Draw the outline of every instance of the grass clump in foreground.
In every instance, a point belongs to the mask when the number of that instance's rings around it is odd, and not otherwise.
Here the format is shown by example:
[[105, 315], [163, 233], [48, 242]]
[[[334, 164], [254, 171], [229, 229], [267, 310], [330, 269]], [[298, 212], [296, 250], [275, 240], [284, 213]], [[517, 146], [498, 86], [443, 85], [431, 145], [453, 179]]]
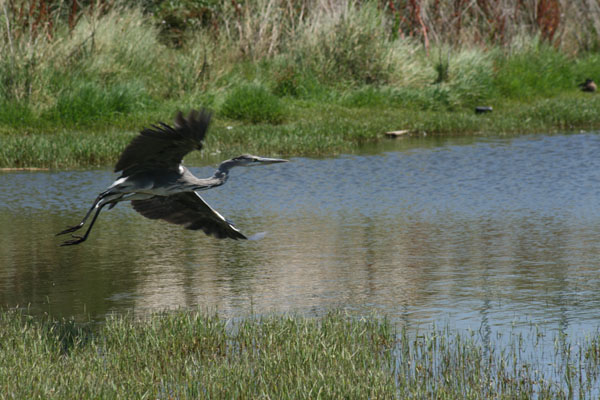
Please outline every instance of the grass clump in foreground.
[[520, 336], [509, 336], [508, 343], [498, 336], [498, 343], [482, 344], [475, 333], [462, 334], [435, 330], [430, 333], [413, 337], [405, 332], [397, 332], [387, 319], [357, 318], [335, 312], [319, 318], [291, 316], [272, 316], [232, 321], [200, 312], [184, 311], [156, 314], [140, 320], [125, 316], [113, 317], [96, 327], [67, 320], [31, 317], [16, 311], [3, 311], [0, 315], [0, 386], [3, 396], [10, 398], [278, 398], [538, 398], [596, 397], [600, 357], [600, 339], [595, 337], [576, 347], [567, 337], [558, 337], [554, 350], [542, 358], [539, 331], [530, 344]]

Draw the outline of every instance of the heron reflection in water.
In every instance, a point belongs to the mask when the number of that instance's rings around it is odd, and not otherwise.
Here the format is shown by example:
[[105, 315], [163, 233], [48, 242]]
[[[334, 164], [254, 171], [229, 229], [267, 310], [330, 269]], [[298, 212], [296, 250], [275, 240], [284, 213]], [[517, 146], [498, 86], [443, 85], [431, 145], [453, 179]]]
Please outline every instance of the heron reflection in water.
[[181, 225], [190, 230], [201, 230], [218, 238], [247, 239], [236, 227], [208, 205], [196, 192], [223, 185], [227, 180], [230, 169], [237, 166], [253, 166], [287, 162], [282, 159], [243, 155], [222, 162], [211, 177], [202, 179], [195, 177], [182, 163], [183, 156], [194, 150], [200, 150], [212, 115], [205, 110], [198, 111], [192, 110], [186, 118], [180, 111], [176, 116], [174, 127], [161, 123], [141, 131], [124, 150], [115, 167], [115, 172], [121, 172], [120, 177], [110, 186], [98, 196], [89, 210], [79, 224], [64, 230], [56, 235], [61, 235], [74, 232], [82, 228], [92, 213], [95, 213], [84, 236], [72, 235], [73, 239], [63, 242], [61, 246], [74, 245], [85, 242], [101, 210], [108, 205], [110, 210], [121, 201], [130, 201], [135, 211], [147, 218], [164, 220], [171, 223]]

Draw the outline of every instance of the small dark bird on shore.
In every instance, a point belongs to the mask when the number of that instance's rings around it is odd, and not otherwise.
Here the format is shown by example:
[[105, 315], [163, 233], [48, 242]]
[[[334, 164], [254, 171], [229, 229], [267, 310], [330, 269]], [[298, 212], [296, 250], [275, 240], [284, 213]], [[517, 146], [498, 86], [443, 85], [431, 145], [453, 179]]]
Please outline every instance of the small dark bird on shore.
[[74, 232], [82, 228], [90, 215], [95, 213], [87, 230], [83, 236], [72, 235], [73, 239], [65, 241], [62, 246], [79, 244], [86, 240], [101, 210], [108, 205], [110, 210], [121, 201], [130, 201], [135, 211], [150, 219], [161, 219], [191, 230], [201, 230], [205, 233], [219, 238], [248, 239], [235, 226], [207, 204], [197, 192], [222, 185], [227, 181], [230, 169], [239, 166], [247, 167], [285, 162], [288, 160], [260, 157], [246, 154], [222, 162], [211, 177], [202, 179], [195, 177], [182, 163], [183, 157], [191, 151], [201, 149], [205, 135], [210, 123], [211, 114], [205, 110], [197, 111], [192, 110], [186, 118], [180, 111], [176, 116], [174, 126], [161, 123], [141, 131], [123, 151], [115, 167], [115, 172], [121, 172], [120, 177], [104, 191], [100, 193], [79, 224], [61, 231], [58, 235]]
[[493, 111], [493, 107], [489, 106], [477, 106], [475, 109], [475, 113], [477, 114], [488, 113]]
[[582, 83], [577, 86], [581, 87], [581, 90], [585, 92], [596, 92], [597, 88], [597, 86], [595, 82], [591, 79], [588, 78]]

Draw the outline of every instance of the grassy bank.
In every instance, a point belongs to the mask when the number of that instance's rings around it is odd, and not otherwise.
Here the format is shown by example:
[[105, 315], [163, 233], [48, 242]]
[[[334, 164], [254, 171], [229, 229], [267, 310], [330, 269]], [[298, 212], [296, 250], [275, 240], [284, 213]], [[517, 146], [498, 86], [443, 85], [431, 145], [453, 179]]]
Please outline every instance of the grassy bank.
[[[597, 68], [600, 58], [596, 27], [600, 21], [600, 10], [588, 9], [585, 1], [570, 3], [557, 16], [550, 0], [535, 10], [515, 0], [510, 29], [490, 23], [501, 10], [492, 2], [483, 1], [451, 11], [441, 2], [351, 2], [339, 0], [327, 4], [311, 0], [254, 0], [241, 3], [225, 1], [150, 1], [141, 9], [117, 2], [93, 4], [82, 8], [67, 0], [55, 2], [8, 2], [0, 12], [0, 167], [67, 167], [107, 165], [115, 161], [121, 149], [139, 129], [159, 120], [170, 122], [176, 110], [202, 106], [214, 109], [216, 123], [207, 145], [207, 153], [248, 152], [285, 155], [328, 154], [354, 149], [362, 143], [382, 140], [382, 132], [406, 128], [417, 134], [471, 134], [535, 132], [600, 128], [599, 101], [594, 94], [578, 92], [577, 84], [588, 78], [600, 81]], [[494, 113], [476, 117], [472, 111], [476, 105], [494, 106]], [[455, 29], [445, 33], [442, 22], [453, 15]], [[417, 3], [423, 5], [415, 15]]]
[[274, 316], [233, 321], [193, 311], [156, 314], [142, 320], [125, 317], [113, 317], [96, 327], [71, 321], [29, 317], [14, 311], [0, 313], [0, 387], [3, 398], [312, 398], [530, 398], [548, 399], [597, 396], [600, 353], [597, 336], [580, 343], [572, 343], [568, 337], [557, 337], [553, 352], [540, 352], [542, 333], [533, 333], [531, 343], [518, 334], [494, 337], [484, 346], [478, 333], [457, 333], [444, 330], [413, 336], [395, 330], [388, 320], [373, 318], [352, 318], [338, 312], [316, 319], [286, 316]]
[[[505, 103], [489, 114], [475, 115], [471, 109], [458, 111], [436, 110], [415, 110], [381, 106], [349, 107], [326, 104], [313, 105], [286, 103], [290, 116], [288, 120], [276, 125], [267, 123], [251, 124], [215, 117], [203, 151], [203, 157], [221, 153], [221, 158], [245, 153], [292, 156], [309, 155], [329, 155], [355, 151], [360, 145], [386, 140], [383, 133], [390, 130], [409, 129], [414, 135], [473, 135], [568, 132], [600, 129], [600, 98], [573, 93], [561, 97], [537, 100], [527, 104]], [[171, 121], [177, 107], [173, 106], [169, 111], [159, 110], [115, 117], [91, 126], [67, 128], [52, 126], [40, 129], [28, 126], [3, 128], [6, 132], [0, 134], [0, 167], [30, 167], [63, 168], [113, 165], [123, 149], [140, 129], [158, 121]]]

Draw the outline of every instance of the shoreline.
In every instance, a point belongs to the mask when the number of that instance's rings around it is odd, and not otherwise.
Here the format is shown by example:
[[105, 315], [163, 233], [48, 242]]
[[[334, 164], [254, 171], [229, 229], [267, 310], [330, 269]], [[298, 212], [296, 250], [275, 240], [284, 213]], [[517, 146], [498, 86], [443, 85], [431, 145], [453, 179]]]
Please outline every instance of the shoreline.
[[[477, 115], [473, 109], [449, 110], [419, 110], [397, 107], [349, 107], [315, 102], [309, 104], [293, 99], [285, 99], [286, 119], [280, 123], [249, 123], [224, 118], [216, 111], [200, 158], [213, 154], [231, 155], [249, 153], [276, 156], [328, 156], [355, 151], [363, 145], [418, 136], [466, 136], [515, 135], [546, 132], [551, 133], [562, 132], [593, 131], [600, 128], [600, 96], [573, 92], [547, 99], [543, 98], [525, 103], [506, 102], [492, 103], [495, 111]], [[180, 107], [175, 103], [160, 109], [147, 109], [137, 113], [119, 114], [97, 120], [84, 126], [69, 125], [65, 126], [48, 121], [37, 120], [33, 123], [20, 125], [0, 125], [0, 169], [66, 169], [111, 166], [131, 139], [142, 129], [160, 121], [170, 124], [177, 110], [186, 111], [193, 107]], [[387, 137], [386, 132], [408, 129], [409, 133], [395, 139]]]

